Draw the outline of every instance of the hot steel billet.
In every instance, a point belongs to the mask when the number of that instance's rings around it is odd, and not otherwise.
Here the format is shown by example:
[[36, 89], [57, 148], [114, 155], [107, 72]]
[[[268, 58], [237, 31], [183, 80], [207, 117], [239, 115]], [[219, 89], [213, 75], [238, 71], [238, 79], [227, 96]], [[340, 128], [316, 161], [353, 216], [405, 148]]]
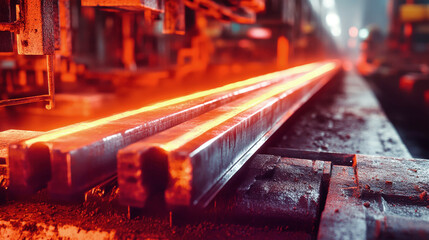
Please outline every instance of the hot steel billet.
[[223, 186], [274, 132], [304, 103], [317, 91], [329, 81], [340, 68], [340, 62], [332, 61], [318, 67], [307, 73], [256, 91], [174, 127], [126, 147], [118, 152], [118, 182], [120, 190], [120, 200], [123, 205], [142, 208], [152, 196], [163, 194], [167, 208], [196, 206], [205, 207]]
[[53, 198], [64, 200], [81, 197], [85, 191], [111, 177], [115, 174], [117, 169], [116, 156], [118, 150], [141, 139], [186, 121], [208, 111], [239, 98], [254, 91], [268, 86], [274, 83], [284, 81], [292, 76], [302, 74], [322, 64], [323, 63], [315, 63], [264, 75], [216, 88], [169, 100], [93, 121], [80, 123], [51, 131], [37, 137], [9, 145], [10, 188], [12, 195], [28, 195], [48, 185], [48, 192]]

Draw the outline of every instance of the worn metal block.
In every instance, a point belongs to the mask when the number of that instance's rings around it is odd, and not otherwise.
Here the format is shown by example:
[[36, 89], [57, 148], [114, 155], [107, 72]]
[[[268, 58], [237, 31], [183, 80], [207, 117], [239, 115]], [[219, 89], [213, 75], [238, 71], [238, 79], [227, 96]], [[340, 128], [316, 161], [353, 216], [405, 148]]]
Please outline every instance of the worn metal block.
[[420, 159], [405, 159], [382, 157], [357, 155], [356, 162], [357, 176], [359, 181], [359, 185], [363, 195], [382, 195], [386, 197], [399, 198], [427, 202], [429, 206], [429, 195], [426, 193], [429, 192], [429, 161]]
[[358, 197], [358, 189], [354, 179], [354, 170], [352, 167], [342, 166], [333, 166], [332, 171], [329, 189], [324, 210], [321, 217], [319, 230], [318, 239], [366, 239], [366, 218], [363, 205], [361, 201]]
[[429, 239], [429, 197], [427, 196], [428, 186], [428, 177], [429, 167], [428, 160], [418, 159], [400, 159], [381, 157], [362, 156], [358, 155], [356, 159], [356, 174], [359, 185], [360, 195], [361, 201], [365, 207], [365, 211], [367, 224], [367, 237], [373, 239]]
[[226, 218], [237, 219], [258, 224], [275, 223], [308, 232], [312, 232], [316, 226], [321, 202], [321, 188], [324, 180], [329, 179], [331, 162], [316, 161], [290, 158], [282, 158], [270, 155], [257, 155], [250, 161], [250, 165], [245, 175], [244, 180], [239, 186], [233, 199], [229, 199], [226, 203], [222, 204], [222, 199], [217, 200], [217, 208]]
[[374, 156], [356, 155], [356, 161], [353, 167], [334, 166], [331, 177], [325, 208], [322, 214], [318, 238], [323, 239], [429, 239], [429, 207], [429, 199], [427, 195], [428, 183], [427, 174], [429, 170], [428, 160], [408, 159], [398, 159]]
[[48, 0], [26, 0], [25, 4], [19, 5], [24, 7], [19, 11], [22, 13], [23, 19], [18, 19], [23, 22], [22, 27], [17, 35], [18, 54], [31, 55], [52, 55], [55, 51], [55, 26], [54, 1]]

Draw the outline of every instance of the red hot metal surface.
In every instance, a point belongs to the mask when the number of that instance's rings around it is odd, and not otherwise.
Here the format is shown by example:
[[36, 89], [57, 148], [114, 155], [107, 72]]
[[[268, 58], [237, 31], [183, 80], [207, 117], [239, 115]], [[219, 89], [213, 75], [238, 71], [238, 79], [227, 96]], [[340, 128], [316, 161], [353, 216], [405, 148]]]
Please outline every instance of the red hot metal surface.
[[23, 195], [30, 194], [45, 186], [49, 181], [48, 188], [51, 195], [60, 199], [69, 199], [75, 196], [79, 197], [87, 190], [110, 177], [116, 173], [116, 154], [118, 150], [145, 137], [149, 136], [183, 122], [243, 96], [248, 93], [286, 79], [296, 74], [302, 74], [324, 63], [314, 63], [295, 68], [260, 76], [214, 89], [204, 91], [144, 107], [139, 109], [118, 114], [91, 122], [84, 122], [48, 132], [38, 137], [10, 145], [9, 151], [10, 185], [11, 192], [16, 195]]
[[332, 61], [308, 73], [258, 91], [239, 99], [177, 126], [129, 146], [118, 153], [118, 182], [121, 190], [120, 195], [123, 204], [135, 207], [144, 207], [148, 198], [165, 190], [165, 200], [168, 207], [191, 206], [205, 207], [214, 196], [264, 142], [305, 102], [317, 91], [328, 82], [339, 69], [339, 62]]

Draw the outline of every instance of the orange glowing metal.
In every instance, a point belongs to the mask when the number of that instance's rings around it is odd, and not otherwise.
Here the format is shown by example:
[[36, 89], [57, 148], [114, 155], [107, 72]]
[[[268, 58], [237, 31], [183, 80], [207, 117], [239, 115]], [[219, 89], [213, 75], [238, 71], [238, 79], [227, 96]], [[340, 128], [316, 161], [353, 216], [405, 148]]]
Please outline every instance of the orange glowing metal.
[[146, 112], [173, 105], [219, 93], [252, 85], [273, 79], [280, 77], [307, 72], [315, 68], [315, 67], [321, 63], [312, 63], [301, 66], [256, 77], [230, 84], [220, 87], [195, 93], [147, 106], [134, 110], [128, 111], [90, 122], [84, 122], [78, 125], [74, 125], [57, 130], [26, 141], [24, 142], [29, 146], [37, 142], [46, 142], [81, 131], [96, 127], [110, 122]]
[[208, 121], [191, 130], [177, 138], [167, 143], [160, 146], [162, 148], [167, 151], [171, 151], [177, 149], [193, 139], [197, 137], [237, 115], [267, 100], [272, 97], [281, 93], [300, 86], [315, 80], [319, 76], [332, 70], [336, 68], [336, 64], [331, 62], [326, 64], [319, 68], [304, 75], [299, 77], [294, 80], [283, 83], [279, 86], [271, 90], [265, 94], [254, 99], [229, 112], [218, 117], [210, 121]]

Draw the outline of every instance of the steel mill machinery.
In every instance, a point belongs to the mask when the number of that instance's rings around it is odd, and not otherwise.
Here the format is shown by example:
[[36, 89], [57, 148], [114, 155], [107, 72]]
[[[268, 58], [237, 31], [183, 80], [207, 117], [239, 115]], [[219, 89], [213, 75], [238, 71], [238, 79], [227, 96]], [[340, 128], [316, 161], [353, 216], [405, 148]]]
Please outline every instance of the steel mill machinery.
[[343, 68], [344, 61], [325, 21], [326, 14], [332, 12], [332, 6], [321, 0], [0, 0], [0, 239], [244, 239], [354, 239], [429, 238], [429, 161], [413, 158], [384, 113], [367, 83], [353, 72]]

